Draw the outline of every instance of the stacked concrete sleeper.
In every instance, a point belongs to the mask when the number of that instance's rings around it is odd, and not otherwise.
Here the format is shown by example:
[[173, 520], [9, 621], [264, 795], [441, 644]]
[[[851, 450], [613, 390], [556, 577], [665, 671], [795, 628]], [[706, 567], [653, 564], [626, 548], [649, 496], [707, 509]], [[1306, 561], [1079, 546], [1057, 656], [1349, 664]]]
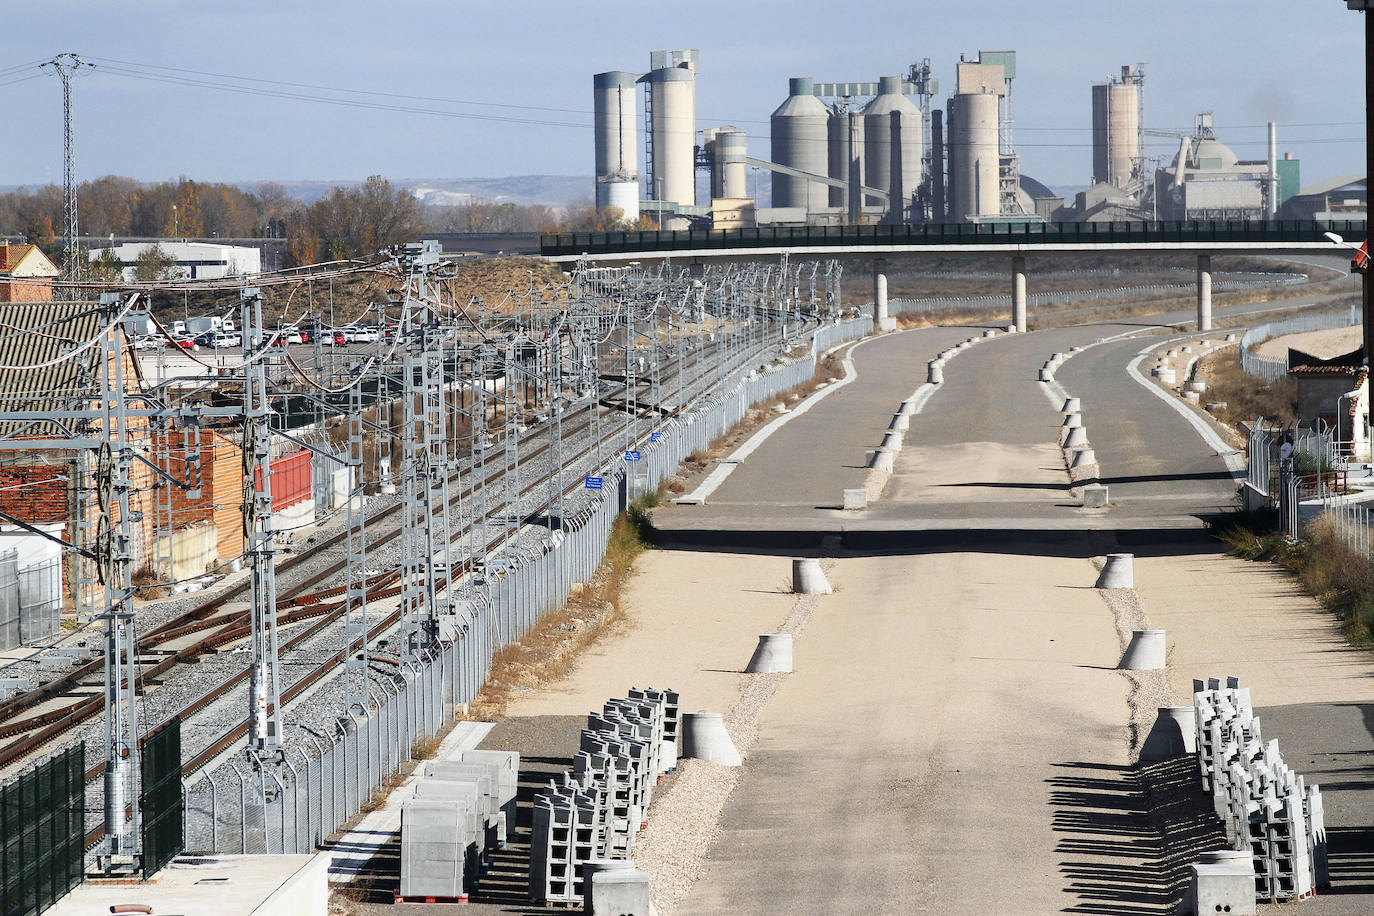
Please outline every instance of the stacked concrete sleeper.
[[427, 760], [423, 776], [415, 783], [415, 796], [402, 806], [400, 896], [406, 898], [419, 897], [458, 901], [467, 898], [474, 888], [483, 858], [493, 849], [505, 847], [508, 827], [514, 824], [519, 753], [511, 751], [468, 750], [455, 761]]
[[1253, 713], [1249, 689], [1241, 687], [1238, 678], [1228, 678], [1223, 686], [1219, 678], [1194, 681], [1197, 750], [1204, 789], [1212, 795], [1214, 807], [1235, 850], [1249, 852], [1253, 859], [1256, 896], [1273, 900], [1300, 899], [1329, 884], [1326, 835], [1322, 797], [1317, 785], [1309, 786], [1282, 761], [1277, 738], [1263, 743], [1259, 717]]
[[537, 796], [534, 803], [530, 866], [531, 899], [537, 902], [579, 904], [588, 902], [591, 890], [582, 866], [593, 860], [629, 860], [659, 776], [676, 768], [680, 715], [679, 694], [669, 690], [631, 688], [626, 698], [608, 700], [600, 713], [589, 713], [587, 728], [582, 731], [572, 774], [565, 773]]

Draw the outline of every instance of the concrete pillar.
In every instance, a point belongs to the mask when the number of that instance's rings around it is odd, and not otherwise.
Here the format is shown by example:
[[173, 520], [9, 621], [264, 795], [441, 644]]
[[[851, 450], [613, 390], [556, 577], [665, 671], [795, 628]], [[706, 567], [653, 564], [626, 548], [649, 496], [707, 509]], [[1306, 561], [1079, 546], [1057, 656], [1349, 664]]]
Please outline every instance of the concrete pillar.
[[1132, 630], [1131, 639], [1118, 666], [1118, 670], [1159, 670], [1166, 667], [1167, 650], [1165, 630], [1160, 629]]
[[682, 724], [683, 757], [701, 759], [722, 765], [734, 767], [742, 765], [741, 758], [723, 722], [723, 714], [716, 712], [683, 713]]
[[874, 332], [895, 330], [895, 321], [890, 318], [888, 312], [888, 299], [887, 278], [885, 274], [885, 259], [877, 258], [874, 262], [874, 289], [873, 293], [874, 303]]
[[1198, 255], [1197, 268], [1197, 331], [1208, 331], [1212, 329], [1212, 316], [1211, 293], [1212, 284], [1210, 255]]
[[1133, 588], [1133, 554], [1125, 553], [1106, 554], [1104, 565], [1095, 584], [1095, 588]]
[[746, 668], [746, 673], [790, 673], [793, 669], [793, 636], [789, 634], [760, 634], [758, 645]]
[[1017, 332], [1025, 332], [1027, 328], [1026, 287], [1025, 257], [1018, 255], [1013, 257], [1012, 324]]

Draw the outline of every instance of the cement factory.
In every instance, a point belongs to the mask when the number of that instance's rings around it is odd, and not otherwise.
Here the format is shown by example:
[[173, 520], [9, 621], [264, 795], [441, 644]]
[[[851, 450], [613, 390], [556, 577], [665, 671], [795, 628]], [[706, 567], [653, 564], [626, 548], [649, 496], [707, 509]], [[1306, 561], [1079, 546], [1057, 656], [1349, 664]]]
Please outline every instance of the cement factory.
[[[1198, 113], [1191, 133], [1146, 128], [1143, 68], [1130, 64], [1091, 88], [1091, 183], [1068, 199], [1021, 171], [1013, 136], [1013, 88], [1017, 73], [1016, 51], [980, 51], [974, 59], [957, 61], [954, 88], [941, 110], [932, 106], [940, 90], [928, 58], [872, 82], [819, 82], [811, 77], [790, 77], [787, 96], [770, 116], [769, 160], [749, 156], [747, 132], [730, 125], [697, 127], [695, 104], [700, 55], [697, 49], [652, 51], [648, 73], [612, 71], [594, 75], [596, 207], [615, 210], [624, 226], [653, 225], [667, 229], [860, 224], [1042, 222], [1214, 219], [1271, 219], [1288, 215], [1283, 206], [1299, 192], [1299, 162], [1289, 154], [1278, 157], [1275, 124], [1269, 123], [1267, 159], [1244, 162], [1215, 136], [1212, 111]], [[750, 168], [770, 172], [771, 195], [767, 206], [748, 188]], [[1174, 155], [1155, 159], [1145, 154], [1145, 137], [1164, 137], [1178, 142]], [[709, 173], [709, 192], [698, 195], [697, 172]], [[1314, 205], [1295, 202], [1290, 211], [1305, 218]]]

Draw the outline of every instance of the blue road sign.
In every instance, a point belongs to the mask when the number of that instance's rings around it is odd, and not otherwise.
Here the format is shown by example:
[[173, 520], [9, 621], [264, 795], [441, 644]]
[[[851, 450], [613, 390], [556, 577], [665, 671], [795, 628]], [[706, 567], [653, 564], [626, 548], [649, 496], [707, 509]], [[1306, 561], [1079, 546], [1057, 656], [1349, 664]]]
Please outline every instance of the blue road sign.
[[650, 442], [656, 443], [660, 441], [662, 433], [658, 432], [653, 432], [650, 436]]
[[641, 460], [641, 453], [637, 450], [627, 450], [625, 453], [625, 461], [630, 462], [636, 462]]
[[603, 477], [592, 477], [590, 476], [585, 478], [585, 489], [600, 490], [603, 486]]

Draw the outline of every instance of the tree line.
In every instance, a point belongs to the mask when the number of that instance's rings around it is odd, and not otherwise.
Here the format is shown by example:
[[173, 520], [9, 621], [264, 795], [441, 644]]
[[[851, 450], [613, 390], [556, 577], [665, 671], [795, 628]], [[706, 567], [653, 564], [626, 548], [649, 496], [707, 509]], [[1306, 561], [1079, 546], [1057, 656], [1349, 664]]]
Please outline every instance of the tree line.
[[[190, 179], [153, 183], [112, 175], [80, 183], [77, 192], [80, 235], [161, 238], [284, 238], [288, 267], [371, 255], [383, 247], [420, 238], [427, 232], [561, 232], [640, 228], [626, 223], [615, 210], [597, 210], [589, 200], [563, 208], [495, 202], [479, 199], [455, 206], [424, 206], [409, 192], [376, 175], [355, 187], [337, 187], [312, 204], [288, 196], [280, 184], [261, 183], [248, 190], [224, 183], [199, 182]], [[50, 184], [37, 189], [0, 193], [0, 235], [22, 236], [59, 262], [64, 215], [62, 188]]]

